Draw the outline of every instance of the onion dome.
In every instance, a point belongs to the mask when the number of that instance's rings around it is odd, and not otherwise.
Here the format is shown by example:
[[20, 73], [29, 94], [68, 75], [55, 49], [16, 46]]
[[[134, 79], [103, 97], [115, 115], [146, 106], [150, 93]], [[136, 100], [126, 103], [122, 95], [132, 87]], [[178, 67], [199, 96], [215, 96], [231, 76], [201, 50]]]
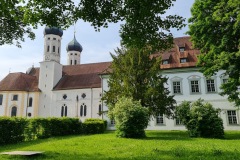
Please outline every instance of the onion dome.
[[44, 35], [52, 34], [57, 35], [61, 37], [62, 37], [63, 33], [63, 31], [59, 28], [55, 27], [51, 27], [51, 28], [47, 26], [46, 26], [44, 30]]
[[69, 43], [66, 48], [67, 51], [77, 51], [82, 52], [83, 49], [79, 42], [76, 40], [75, 36], [74, 34], [74, 39], [70, 42]]

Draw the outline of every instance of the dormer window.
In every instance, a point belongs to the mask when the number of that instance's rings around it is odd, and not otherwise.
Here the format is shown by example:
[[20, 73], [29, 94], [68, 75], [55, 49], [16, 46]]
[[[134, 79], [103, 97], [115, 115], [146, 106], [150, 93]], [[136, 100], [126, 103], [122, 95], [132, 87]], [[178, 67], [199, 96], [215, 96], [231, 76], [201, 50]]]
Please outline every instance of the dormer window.
[[168, 60], [164, 60], [163, 59], [162, 64], [169, 64]]
[[187, 62], [187, 58], [181, 58], [180, 61], [180, 63], [186, 63]]
[[186, 51], [185, 50], [185, 47], [179, 47], [179, 51], [182, 52]]

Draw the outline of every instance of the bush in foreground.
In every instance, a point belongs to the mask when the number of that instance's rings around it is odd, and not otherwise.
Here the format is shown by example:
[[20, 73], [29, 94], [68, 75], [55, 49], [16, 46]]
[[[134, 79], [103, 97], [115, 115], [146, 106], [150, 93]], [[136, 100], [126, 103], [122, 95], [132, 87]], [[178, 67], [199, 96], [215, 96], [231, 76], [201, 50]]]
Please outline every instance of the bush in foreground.
[[83, 132], [86, 134], [95, 134], [104, 133], [106, 129], [107, 125], [107, 121], [105, 120], [93, 118], [88, 118], [90, 119], [86, 119], [83, 123]]
[[0, 117], [0, 144], [18, 143], [19, 142], [24, 141], [25, 138], [24, 133], [25, 129], [28, 124], [27, 119], [23, 118], [15, 118], [17, 117], [12, 118], [4, 117]]
[[188, 129], [190, 137], [199, 137], [218, 138], [223, 138], [224, 136], [224, 129], [222, 120], [218, 115], [220, 111], [219, 109], [215, 109], [210, 103], [206, 103], [201, 99], [200, 99], [195, 102], [192, 103], [187, 101], [182, 102], [176, 109], [176, 114], [181, 121], [186, 127]]
[[145, 130], [144, 130], [147, 126], [148, 125], [149, 117], [147, 108], [142, 107], [139, 101], [133, 101], [132, 99], [123, 97], [119, 99], [114, 108], [112, 112], [114, 118], [116, 123], [116, 130], [117, 136], [121, 137], [132, 138], [138, 138], [145, 137]]

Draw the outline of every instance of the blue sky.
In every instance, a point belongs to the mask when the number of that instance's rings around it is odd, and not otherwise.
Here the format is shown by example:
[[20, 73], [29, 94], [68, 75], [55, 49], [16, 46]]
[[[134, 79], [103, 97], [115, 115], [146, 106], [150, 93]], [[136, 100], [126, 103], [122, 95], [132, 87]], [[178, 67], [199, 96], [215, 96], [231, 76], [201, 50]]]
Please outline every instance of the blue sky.
[[[110, 24], [108, 28], [103, 29], [99, 32], [95, 32], [94, 28], [88, 23], [82, 21], [78, 21], [76, 25], [76, 38], [83, 48], [81, 56], [81, 63], [93, 63], [100, 62], [111, 61], [110, 52], [114, 53], [114, 49], [120, 45], [120, 37], [119, 35], [120, 23], [114, 24]], [[28, 39], [22, 44], [22, 48], [18, 48], [13, 45], [6, 45], [0, 46], [0, 80], [4, 78], [9, 72], [21, 72], [25, 73], [27, 69], [33, 65], [36, 67], [39, 67], [39, 62], [43, 61], [43, 55], [44, 43], [43, 34], [44, 26], [42, 26], [35, 30], [34, 31], [36, 35], [36, 39], [32, 41]], [[194, 2], [194, 0], [176, 0], [173, 7], [166, 14], [177, 14], [182, 16], [188, 19], [191, 15], [190, 13], [190, 9]], [[65, 65], [67, 62], [67, 56], [66, 47], [69, 42], [73, 39], [74, 31], [74, 27], [71, 27], [64, 31], [63, 32], [62, 41], [61, 60], [61, 64]], [[189, 29], [186, 27], [180, 31], [172, 30], [174, 37], [178, 37], [185, 36], [185, 32]]]

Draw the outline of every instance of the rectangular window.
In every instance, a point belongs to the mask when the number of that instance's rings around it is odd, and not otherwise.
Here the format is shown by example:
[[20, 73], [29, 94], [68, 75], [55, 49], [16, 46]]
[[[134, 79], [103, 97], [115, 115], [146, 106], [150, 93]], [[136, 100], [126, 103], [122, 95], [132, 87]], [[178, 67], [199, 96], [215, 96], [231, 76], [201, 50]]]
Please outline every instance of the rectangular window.
[[179, 50], [180, 52], [184, 52], [185, 51], [185, 47], [180, 47]]
[[229, 81], [227, 80], [229, 79], [225, 78], [223, 80], [222, 78], [222, 83], [225, 84]]
[[115, 120], [111, 120], [110, 123], [111, 125], [115, 125]]
[[180, 81], [175, 81], [177, 82], [173, 82], [173, 93], [176, 94], [177, 94], [181, 93], [181, 85]]
[[194, 93], [199, 93], [200, 92], [199, 87], [199, 81], [198, 80], [194, 80], [190, 82], [191, 84], [191, 92]]
[[47, 52], [49, 52], [49, 48], [51, 47], [47, 46]]
[[235, 110], [228, 110], [227, 113], [228, 118], [228, 122], [231, 126], [233, 124], [238, 124], [236, 112]]
[[53, 46], [53, 52], [55, 52], [55, 46]]
[[207, 88], [207, 92], [215, 92], [216, 90], [215, 89], [215, 85], [214, 80], [206, 80]]
[[168, 64], [168, 60], [164, 60], [163, 59], [162, 64]]
[[181, 58], [180, 61], [180, 63], [186, 63], [187, 61], [187, 59], [185, 58]]
[[0, 105], [2, 105], [3, 99], [3, 95], [1, 93], [0, 95]]
[[53, 38], [53, 40], [56, 40], [56, 38]]
[[163, 125], [164, 123], [164, 118], [163, 114], [159, 114], [156, 118], [156, 124], [159, 125]]
[[13, 101], [17, 101], [18, 99], [18, 95], [13, 95], [12, 99]]
[[181, 121], [177, 116], [175, 120], [176, 121], [176, 125], [182, 125], [182, 122]]

